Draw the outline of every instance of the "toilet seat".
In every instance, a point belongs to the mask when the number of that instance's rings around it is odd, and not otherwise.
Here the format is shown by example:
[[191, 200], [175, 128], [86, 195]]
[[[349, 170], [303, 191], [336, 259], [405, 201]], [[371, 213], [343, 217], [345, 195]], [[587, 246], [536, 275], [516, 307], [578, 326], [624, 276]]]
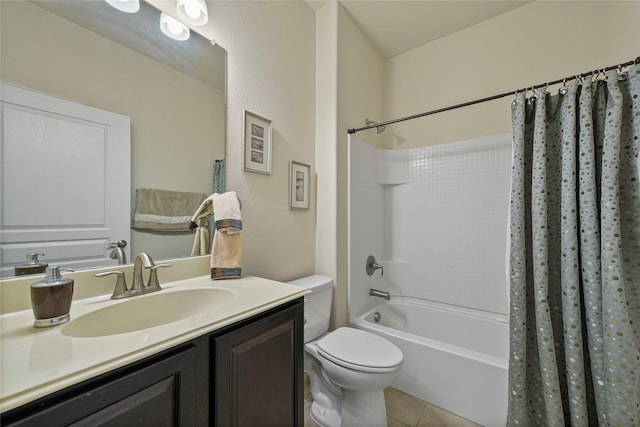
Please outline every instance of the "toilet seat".
[[390, 342], [374, 334], [353, 328], [344, 327], [335, 330], [324, 337], [317, 342], [318, 353], [325, 358], [343, 367], [364, 372], [380, 373], [396, 371], [402, 365], [403, 355], [400, 349]]

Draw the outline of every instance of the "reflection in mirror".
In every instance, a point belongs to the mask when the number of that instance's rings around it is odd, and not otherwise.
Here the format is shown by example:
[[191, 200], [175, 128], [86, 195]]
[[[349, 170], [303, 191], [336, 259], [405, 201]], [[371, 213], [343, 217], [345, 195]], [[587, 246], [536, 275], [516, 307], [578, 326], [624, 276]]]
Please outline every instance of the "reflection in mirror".
[[[48, 1], [1, 1], [0, 45], [1, 63], [0, 78], [3, 82], [130, 118], [131, 158], [129, 198], [130, 206], [124, 214], [131, 218], [136, 188], [151, 188], [184, 192], [211, 194], [214, 162], [225, 157], [225, 51], [193, 31], [188, 41], [180, 42], [169, 39], [159, 31], [159, 11], [142, 0], [140, 13], [130, 14], [117, 11], [102, 1]], [[103, 257], [97, 265], [106, 265], [116, 263], [109, 255], [113, 249], [108, 243], [131, 239], [126, 248], [126, 258], [130, 263], [138, 252], [147, 252], [156, 259], [190, 256], [193, 240], [193, 232], [149, 232], [130, 230], [130, 236], [106, 236], [99, 242]], [[41, 260], [50, 264], [63, 264], [53, 256], [47, 256], [47, 242], [34, 243], [37, 238], [8, 246], [4, 237], [12, 227], [4, 222], [5, 197], [13, 181], [3, 176], [0, 201], [0, 245], [3, 270], [13, 270], [14, 266], [23, 262], [28, 252], [45, 253]], [[89, 267], [82, 259], [85, 254], [78, 254], [78, 261], [69, 266]], [[24, 197], [38, 197], [38, 186], [34, 186], [32, 193]], [[65, 188], [55, 188], [56, 193], [65, 194]]]

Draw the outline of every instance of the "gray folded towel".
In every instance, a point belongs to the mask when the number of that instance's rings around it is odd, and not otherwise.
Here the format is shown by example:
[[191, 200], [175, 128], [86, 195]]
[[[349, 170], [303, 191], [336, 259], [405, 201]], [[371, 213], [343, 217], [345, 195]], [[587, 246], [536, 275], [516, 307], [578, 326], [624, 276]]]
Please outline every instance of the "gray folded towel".
[[189, 231], [189, 227], [193, 213], [199, 206], [205, 197], [204, 193], [181, 192], [156, 189], [138, 188], [136, 191], [136, 204], [133, 222], [133, 228], [142, 230], [163, 231]]

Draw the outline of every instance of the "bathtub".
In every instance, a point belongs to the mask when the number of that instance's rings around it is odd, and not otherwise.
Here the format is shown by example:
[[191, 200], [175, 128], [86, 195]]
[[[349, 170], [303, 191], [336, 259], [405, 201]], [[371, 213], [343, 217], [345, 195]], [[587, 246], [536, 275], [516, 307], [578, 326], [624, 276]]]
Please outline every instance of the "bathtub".
[[488, 313], [406, 297], [395, 297], [350, 322], [352, 326], [384, 337], [399, 347], [404, 352], [404, 364], [398, 380], [391, 386], [486, 427], [505, 427], [507, 418], [508, 348], [508, 319], [503, 315]]

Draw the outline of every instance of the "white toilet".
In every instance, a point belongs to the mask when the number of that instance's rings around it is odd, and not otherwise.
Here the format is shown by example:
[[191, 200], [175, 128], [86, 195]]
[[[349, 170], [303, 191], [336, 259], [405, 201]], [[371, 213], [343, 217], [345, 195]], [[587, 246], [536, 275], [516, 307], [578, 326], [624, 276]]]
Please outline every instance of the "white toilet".
[[380, 427], [387, 426], [386, 411], [383, 389], [393, 383], [397, 377], [403, 362], [403, 355], [400, 349], [390, 342], [374, 334], [353, 328], [343, 327], [327, 334], [332, 300], [333, 282], [330, 277], [316, 275], [295, 280], [290, 283], [312, 290], [305, 297], [304, 339], [305, 343], [304, 368], [309, 376], [312, 394], [314, 401], [311, 408], [311, 416], [316, 423], [324, 427]]

